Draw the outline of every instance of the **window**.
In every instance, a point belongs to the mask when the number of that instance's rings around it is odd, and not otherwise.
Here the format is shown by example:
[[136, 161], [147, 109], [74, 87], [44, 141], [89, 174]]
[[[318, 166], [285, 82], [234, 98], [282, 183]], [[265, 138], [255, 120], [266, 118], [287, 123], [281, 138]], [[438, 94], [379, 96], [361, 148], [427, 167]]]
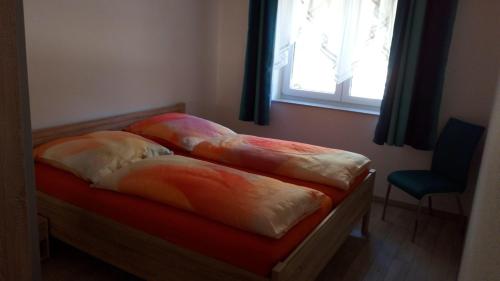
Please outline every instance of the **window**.
[[397, 0], [283, 0], [280, 6], [278, 26], [277, 50], [279, 51], [277, 62], [281, 89], [277, 97], [283, 99], [345, 107], [378, 112], [384, 91]]

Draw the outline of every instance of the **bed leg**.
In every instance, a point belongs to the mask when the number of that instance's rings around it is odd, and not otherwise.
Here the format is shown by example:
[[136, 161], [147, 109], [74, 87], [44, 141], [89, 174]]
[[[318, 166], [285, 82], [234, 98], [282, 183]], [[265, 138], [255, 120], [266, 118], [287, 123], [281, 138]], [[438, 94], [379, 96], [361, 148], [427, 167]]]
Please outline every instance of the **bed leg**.
[[370, 210], [368, 210], [363, 217], [362, 220], [361, 232], [364, 237], [368, 237], [369, 235], [369, 228], [370, 214]]

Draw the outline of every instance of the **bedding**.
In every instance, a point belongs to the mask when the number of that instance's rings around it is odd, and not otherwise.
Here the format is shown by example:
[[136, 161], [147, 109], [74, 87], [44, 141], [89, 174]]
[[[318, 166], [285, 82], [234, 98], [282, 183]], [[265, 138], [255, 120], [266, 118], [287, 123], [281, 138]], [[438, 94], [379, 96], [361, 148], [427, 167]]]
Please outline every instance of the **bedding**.
[[126, 131], [151, 138], [161, 139], [177, 147], [190, 151], [199, 143], [205, 140], [215, 137], [231, 135], [237, 134], [230, 129], [205, 119], [182, 113], [166, 113], [166, 114], [155, 116], [133, 124], [126, 129]]
[[58, 139], [39, 146], [34, 151], [34, 156], [35, 160], [46, 163], [72, 173], [86, 180], [96, 183], [103, 177], [133, 162], [152, 157], [162, 155], [167, 155], [172, 153], [168, 149], [152, 141], [137, 135], [131, 133], [120, 131], [100, 131], [84, 135]]
[[305, 217], [319, 209], [323, 200], [330, 200], [327, 196], [318, 191], [274, 179], [195, 159], [181, 156], [171, 155], [142, 160], [131, 164], [105, 176], [95, 186], [126, 194], [137, 196], [195, 213], [199, 215], [240, 229], [274, 238], [280, 238], [293, 226]]
[[362, 155], [342, 150], [317, 146], [296, 142], [238, 134], [223, 126], [213, 122], [186, 114], [174, 113], [167, 113], [138, 122], [130, 126], [127, 130], [146, 137], [173, 149], [177, 148], [190, 153], [190, 155], [198, 158], [241, 168], [246, 168], [297, 179], [332, 186], [346, 190], [352, 185], [354, 180], [369, 169], [370, 160]]
[[324, 192], [331, 200], [323, 201], [320, 209], [300, 222], [291, 229], [281, 239], [275, 239], [241, 230], [204, 218], [193, 213], [138, 197], [90, 187], [89, 183], [69, 173], [40, 162], [35, 162], [36, 186], [39, 192], [103, 217], [142, 231], [179, 246], [225, 262], [257, 274], [261, 276], [269, 276], [273, 267], [280, 261], [284, 260], [315, 228], [331, 211], [354, 191], [362, 181], [365, 175], [359, 177], [356, 184], [346, 191], [321, 185], [278, 176], [280, 180], [303, 185]]
[[213, 138], [204, 141], [195, 146], [192, 152], [193, 155], [218, 162], [228, 164], [302, 180], [338, 187], [344, 190], [348, 189], [359, 175], [365, 173], [369, 168], [370, 160], [363, 155], [341, 150], [328, 148], [295, 142], [238, 134]]

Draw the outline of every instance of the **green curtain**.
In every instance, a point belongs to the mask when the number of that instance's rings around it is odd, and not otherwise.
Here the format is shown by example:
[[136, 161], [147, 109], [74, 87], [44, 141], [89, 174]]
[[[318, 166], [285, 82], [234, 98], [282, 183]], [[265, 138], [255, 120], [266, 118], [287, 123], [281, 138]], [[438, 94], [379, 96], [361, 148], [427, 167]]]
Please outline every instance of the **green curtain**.
[[249, 5], [249, 15], [245, 69], [243, 90], [240, 108], [240, 120], [253, 122], [260, 125], [269, 125], [269, 114], [271, 102], [271, 90], [274, 55], [274, 48], [276, 28], [278, 4], [278, 0], [250, 0]]
[[416, 149], [427, 150], [433, 149], [437, 136], [437, 126], [445, 71], [457, 5], [457, 0], [399, 0], [397, 10], [389, 64], [389, 68], [385, 92], [381, 107], [380, 117], [375, 132], [374, 142], [381, 145], [386, 144], [397, 146], [410, 145]]

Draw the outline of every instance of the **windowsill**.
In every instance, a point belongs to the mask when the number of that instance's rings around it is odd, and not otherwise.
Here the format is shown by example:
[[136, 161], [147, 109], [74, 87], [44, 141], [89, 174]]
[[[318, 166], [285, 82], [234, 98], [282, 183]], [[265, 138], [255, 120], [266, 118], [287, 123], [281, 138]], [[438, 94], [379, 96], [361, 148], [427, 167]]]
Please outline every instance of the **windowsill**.
[[311, 101], [307, 101], [299, 100], [284, 98], [277, 98], [272, 100], [272, 102], [300, 105], [320, 108], [338, 110], [352, 112], [363, 114], [379, 116], [380, 114], [379, 110], [361, 108], [355, 105], [351, 106], [347, 104], [339, 104], [341, 105], [323, 103]]

